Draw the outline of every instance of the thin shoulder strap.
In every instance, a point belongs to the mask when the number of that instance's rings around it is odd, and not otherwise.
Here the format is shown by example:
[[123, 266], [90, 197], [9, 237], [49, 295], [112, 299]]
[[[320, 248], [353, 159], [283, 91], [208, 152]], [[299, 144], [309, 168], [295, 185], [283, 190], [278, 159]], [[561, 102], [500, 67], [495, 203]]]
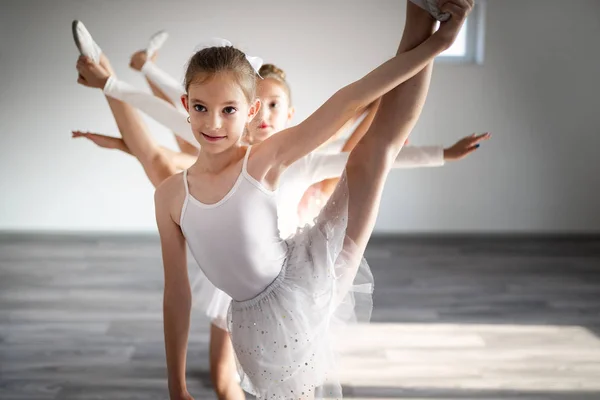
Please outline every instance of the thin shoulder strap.
[[251, 148], [253, 146], [248, 146], [244, 159], [243, 164], [243, 172], [244, 170], [247, 174], [247, 167], [248, 159], [250, 154]]
[[185, 198], [182, 205], [180, 218], [179, 221], [179, 225], [183, 228], [184, 217], [185, 215], [188, 203], [190, 197], [188, 183], [187, 179], [187, 175], [188, 169], [184, 170], [182, 175], [185, 189]]
[[183, 172], [183, 180], [185, 189], [186, 197], [189, 195], [189, 188], [188, 184], [187, 175], [188, 170], [186, 168]]

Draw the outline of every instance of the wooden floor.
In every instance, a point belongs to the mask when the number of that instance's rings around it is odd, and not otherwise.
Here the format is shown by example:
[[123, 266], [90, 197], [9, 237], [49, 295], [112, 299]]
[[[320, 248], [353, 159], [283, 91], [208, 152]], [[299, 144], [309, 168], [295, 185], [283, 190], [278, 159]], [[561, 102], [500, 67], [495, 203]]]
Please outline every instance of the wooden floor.
[[[373, 239], [366, 254], [377, 281], [373, 324], [354, 328], [339, 345], [343, 352], [344, 396], [354, 399], [417, 399], [421, 400], [478, 399], [600, 399], [600, 239], [420, 238]], [[157, 237], [5, 235], [0, 235], [0, 399], [83, 399], [167, 399], [161, 318], [162, 270]], [[210, 386], [207, 351], [207, 321], [196, 314], [193, 319], [189, 350], [189, 388], [196, 399], [214, 399]]]

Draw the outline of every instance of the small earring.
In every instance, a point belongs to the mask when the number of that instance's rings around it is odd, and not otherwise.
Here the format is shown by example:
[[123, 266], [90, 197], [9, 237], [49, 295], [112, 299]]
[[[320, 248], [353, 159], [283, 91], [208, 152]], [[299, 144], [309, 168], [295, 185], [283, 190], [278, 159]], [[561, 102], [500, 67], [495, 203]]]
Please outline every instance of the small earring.
[[191, 123], [190, 116], [187, 117], [187, 122], [190, 123]]

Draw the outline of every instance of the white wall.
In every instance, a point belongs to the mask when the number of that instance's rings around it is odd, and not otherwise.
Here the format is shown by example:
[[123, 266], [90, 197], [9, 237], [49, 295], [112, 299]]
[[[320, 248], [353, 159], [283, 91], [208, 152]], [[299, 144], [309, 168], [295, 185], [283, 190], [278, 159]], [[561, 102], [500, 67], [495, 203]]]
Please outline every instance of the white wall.
[[[0, 229], [37, 230], [154, 230], [152, 187], [134, 158], [97, 148], [81, 140], [70, 140], [70, 129], [81, 129], [116, 134], [116, 127], [100, 91], [77, 86], [74, 66], [77, 54], [71, 35], [71, 20], [81, 18], [109, 57], [121, 78], [141, 87], [145, 81], [127, 66], [130, 53], [145, 46], [148, 35], [161, 28], [172, 34], [157, 63], [180, 78], [186, 60], [197, 42], [213, 36], [226, 37], [243, 49], [287, 70], [301, 121], [339, 87], [364, 74], [394, 53], [402, 31], [404, 16], [404, 0], [275, 2], [266, 0], [225, 2], [136, 0], [121, 1], [21, 0], [3, 3], [0, 18]], [[380, 232], [451, 231], [537, 231], [552, 232], [600, 230], [599, 192], [600, 102], [598, 39], [600, 35], [600, 1], [592, 0], [488, 0], [485, 66], [436, 65], [427, 107], [411, 138], [413, 144], [450, 144], [459, 137], [475, 131], [491, 130], [495, 137], [470, 159], [438, 169], [394, 172], [388, 182], [376, 230]], [[170, 146], [174, 143], [168, 131], [148, 120], [159, 141]]]

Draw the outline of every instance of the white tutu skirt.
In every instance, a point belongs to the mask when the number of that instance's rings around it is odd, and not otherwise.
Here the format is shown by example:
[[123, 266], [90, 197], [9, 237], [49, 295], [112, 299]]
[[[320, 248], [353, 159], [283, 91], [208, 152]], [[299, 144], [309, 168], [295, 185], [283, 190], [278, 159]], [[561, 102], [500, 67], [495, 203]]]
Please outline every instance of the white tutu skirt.
[[287, 256], [279, 276], [261, 293], [254, 298], [246, 301], [231, 301], [227, 321], [236, 357], [242, 388], [258, 398], [279, 399], [342, 398], [341, 383], [337, 377], [337, 356], [334, 350], [337, 335], [343, 334], [344, 326], [350, 323], [369, 322], [372, 309], [373, 277], [362, 253], [346, 235], [347, 215], [347, 191], [343, 178], [335, 192], [312, 226], [301, 229], [286, 241], [288, 247]]

